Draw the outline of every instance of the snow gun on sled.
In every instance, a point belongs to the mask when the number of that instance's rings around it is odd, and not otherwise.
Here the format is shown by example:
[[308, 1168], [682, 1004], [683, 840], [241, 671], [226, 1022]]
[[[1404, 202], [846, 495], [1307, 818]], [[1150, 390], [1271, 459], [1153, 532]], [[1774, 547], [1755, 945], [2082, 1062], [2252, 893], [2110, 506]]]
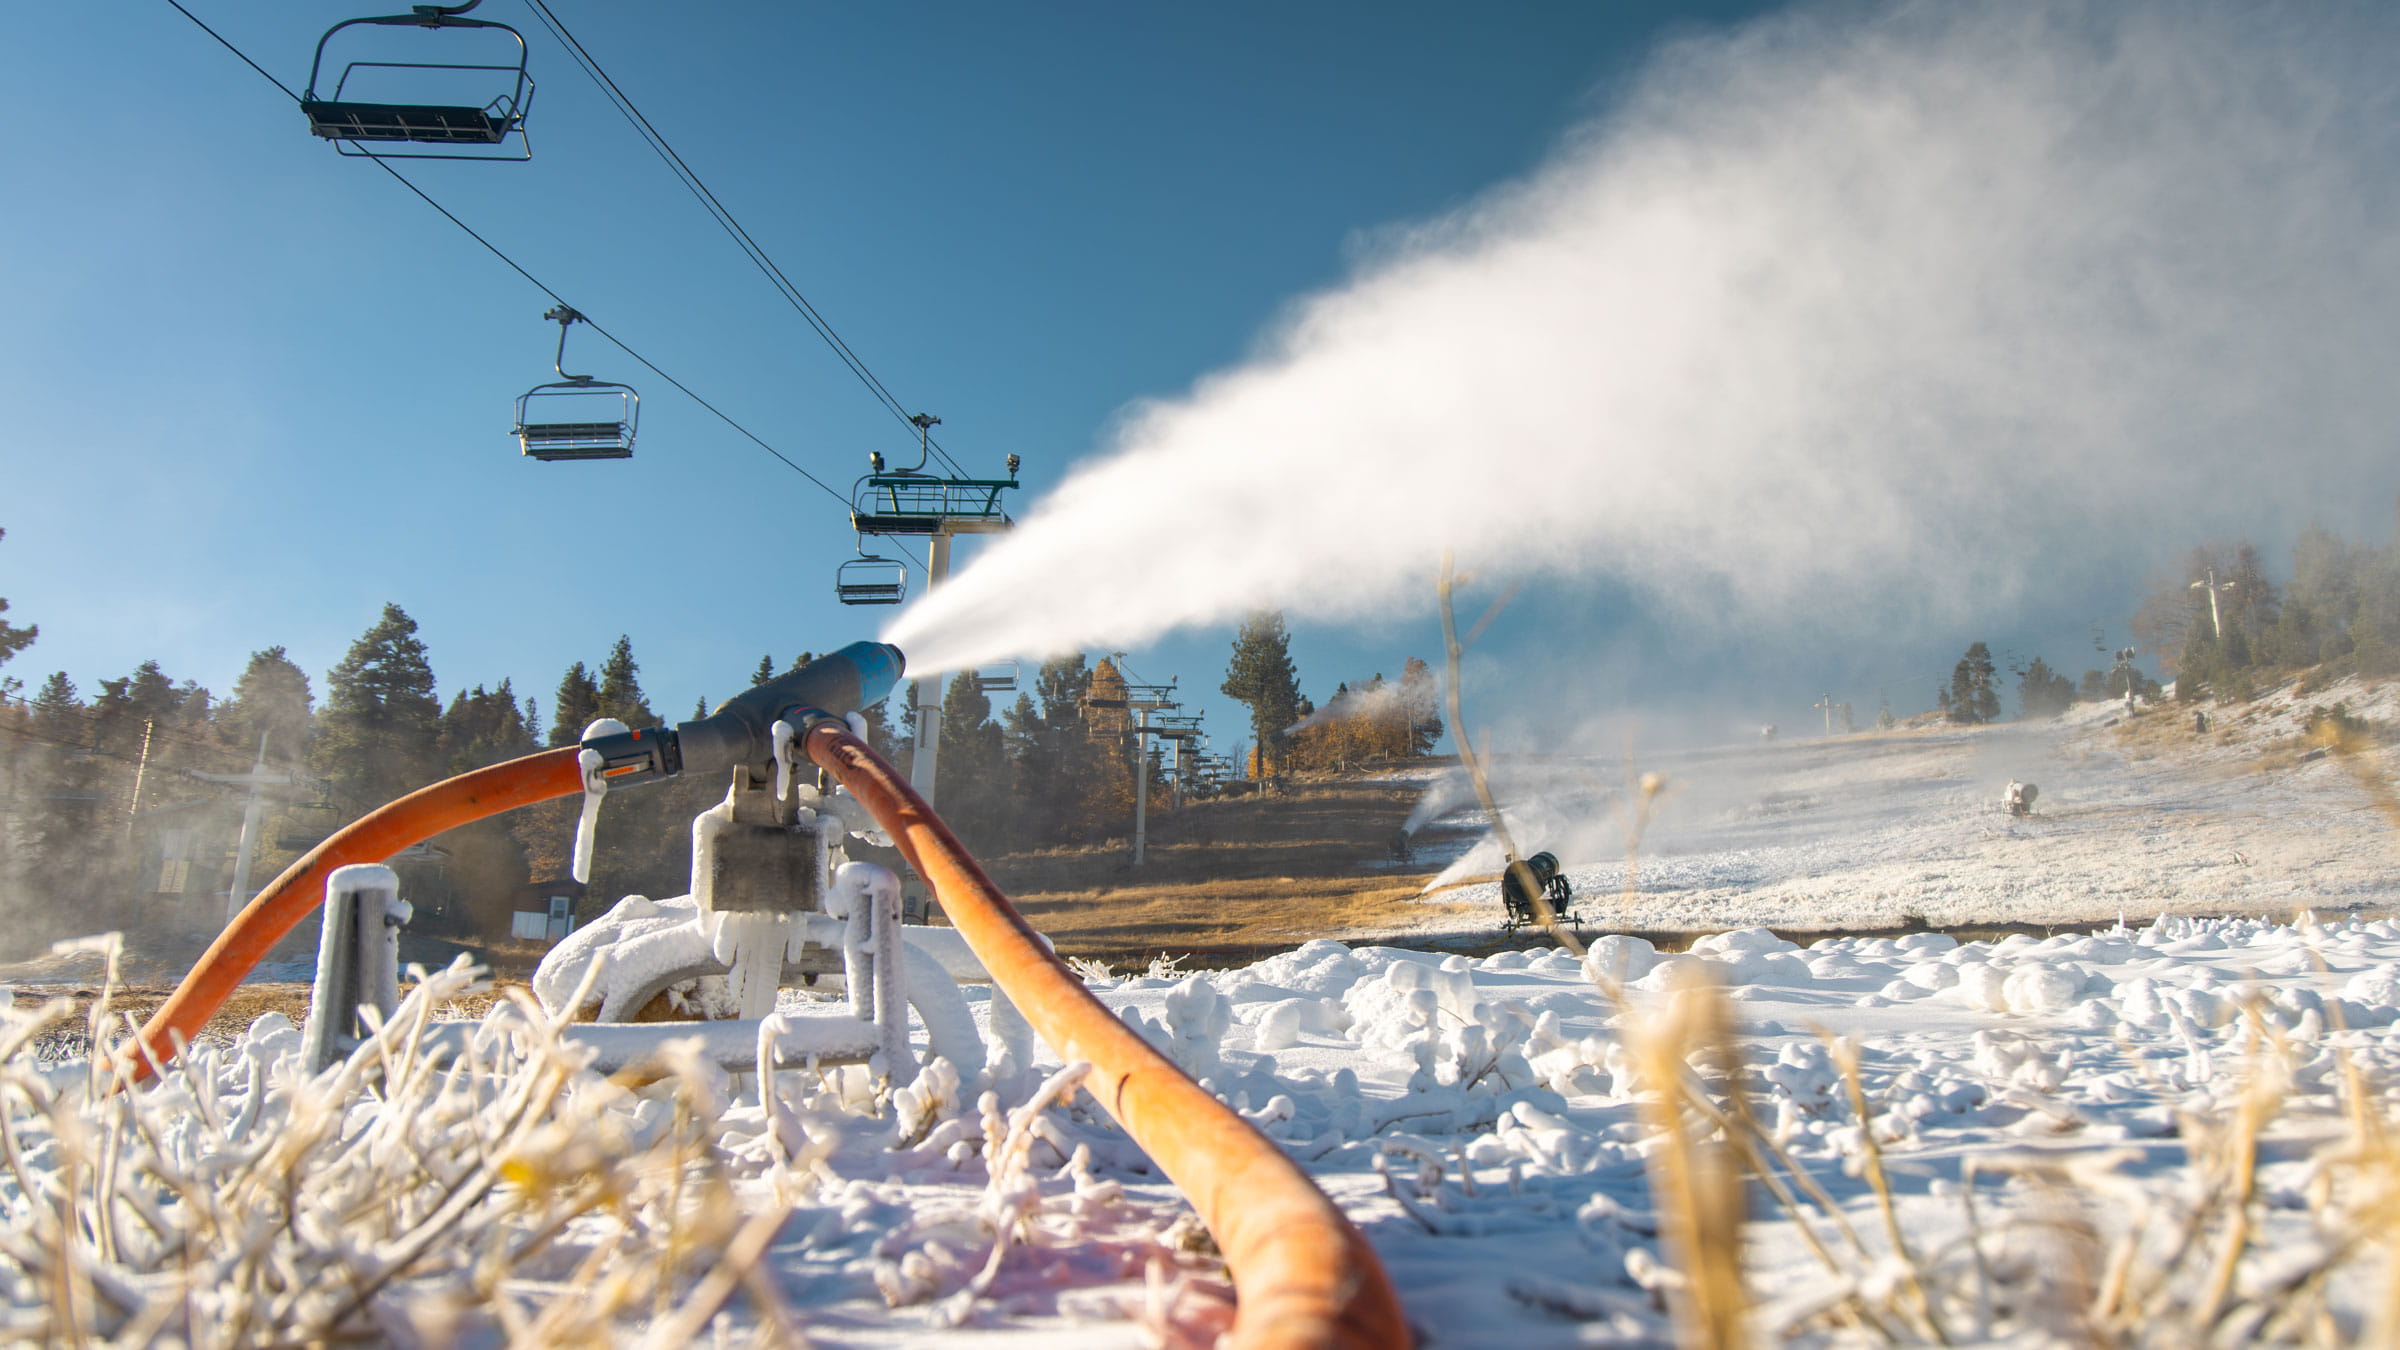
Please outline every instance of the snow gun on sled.
[[[607, 990], [601, 1013], [621, 1015], [679, 980], [723, 978], [736, 1016], [714, 1022], [569, 1026], [596, 1066], [633, 1060], [665, 1034], [699, 1035], [707, 1053], [756, 1069], [761, 1096], [776, 1092], [775, 1070], [790, 1061], [859, 1062], [894, 1087], [914, 1071], [903, 1000], [917, 1009], [930, 1049], [973, 1077], [984, 1049], [952, 976], [990, 979], [996, 1033], [1020, 1015], [1062, 1061], [1089, 1063], [1092, 1094], [1187, 1196], [1223, 1254], [1239, 1294], [1232, 1340], [1237, 1347], [1406, 1346], [1412, 1341], [1390, 1282], [1366, 1240], [1285, 1153], [1103, 1007], [1019, 914], [930, 807], [845, 719], [886, 697], [906, 667], [898, 648], [861, 641], [760, 686], [671, 731], [595, 723], [580, 743], [469, 772], [419, 790], [354, 821], [292, 864], [235, 917], [122, 1053], [123, 1082], [138, 1083], [170, 1061], [277, 942], [333, 895], [324, 926], [310, 1043], [338, 1054], [362, 1002], [388, 1013], [396, 1001], [397, 927], [408, 916], [385, 858], [451, 828], [544, 800], [583, 795], [577, 858], [588, 863], [596, 807], [608, 791], [688, 773], [725, 773], [728, 797], [694, 820], [693, 896], [678, 903], [629, 900], [552, 951], [536, 991], [562, 1017], [601, 981], [588, 977], [605, 951], [639, 975]], [[896, 876], [862, 861], [831, 866], [840, 839], [879, 834], [932, 886], [955, 930], [901, 929]], [[813, 952], [841, 973], [848, 1009], [826, 1015], [771, 1012], [785, 973], [808, 974]], [[1003, 1044], [1003, 1053], [1024, 1067], [1031, 1048]], [[801, 782], [803, 763], [823, 771], [817, 783]]]

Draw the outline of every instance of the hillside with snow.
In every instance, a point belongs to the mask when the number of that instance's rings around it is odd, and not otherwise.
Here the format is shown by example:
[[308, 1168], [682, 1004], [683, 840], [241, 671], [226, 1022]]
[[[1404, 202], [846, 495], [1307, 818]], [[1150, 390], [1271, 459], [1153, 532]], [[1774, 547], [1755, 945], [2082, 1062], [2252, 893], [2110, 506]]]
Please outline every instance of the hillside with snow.
[[[1580, 900], [1575, 912], [1597, 931], [1684, 932], [1751, 926], [1826, 933], [2015, 924], [2084, 924], [2166, 914], [2289, 914], [2304, 906], [2328, 913], [2389, 903], [2400, 894], [2400, 839], [2361, 786], [2353, 764], [2302, 745], [2309, 712], [2338, 705], [2387, 729], [2400, 719], [2400, 687], [2345, 681], [2302, 697], [2287, 687], [2240, 707], [2155, 705], [2129, 716], [2120, 703], [2082, 704], [2055, 722], [1925, 727], [1815, 739], [1788, 738], [1617, 760], [1503, 761], [1494, 786], [1521, 850], [1557, 853]], [[1428, 917], [1425, 932], [1462, 931], [1500, 908], [1496, 883], [1442, 890], [1449, 881], [1496, 873], [1500, 860], [1461, 781], [1433, 783], [1420, 814], [1438, 814], [1427, 838], [1453, 841], [1433, 898], [1469, 904], [1464, 917]], [[1631, 848], [1627, 781], [1652, 772], [1666, 782]], [[2000, 806], [2012, 779], [2039, 787], [2033, 814], [2014, 818]], [[2362, 756], [2377, 773], [2391, 767], [2388, 750]], [[2206, 734], [2193, 730], [2195, 710], [2211, 719]]]

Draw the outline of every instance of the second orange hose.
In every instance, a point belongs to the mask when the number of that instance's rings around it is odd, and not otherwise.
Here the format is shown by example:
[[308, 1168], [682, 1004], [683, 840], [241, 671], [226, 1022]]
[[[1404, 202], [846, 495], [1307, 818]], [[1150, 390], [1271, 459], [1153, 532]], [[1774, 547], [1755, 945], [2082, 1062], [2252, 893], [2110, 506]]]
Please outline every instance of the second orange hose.
[[1122, 1023], [1051, 952], [925, 802], [872, 749], [836, 722], [824, 721], [808, 732], [804, 749], [870, 810], [901, 852], [936, 891], [949, 918], [1000, 986], [1058, 1055], [1094, 1065], [1086, 1086], [1190, 1200], [1226, 1258], [1239, 1294], [1233, 1342], [1246, 1350], [1313, 1347], [1403, 1348], [1412, 1342], [1394, 1290], [1373, 1250], [1346, 1217], [1281, 1150]]

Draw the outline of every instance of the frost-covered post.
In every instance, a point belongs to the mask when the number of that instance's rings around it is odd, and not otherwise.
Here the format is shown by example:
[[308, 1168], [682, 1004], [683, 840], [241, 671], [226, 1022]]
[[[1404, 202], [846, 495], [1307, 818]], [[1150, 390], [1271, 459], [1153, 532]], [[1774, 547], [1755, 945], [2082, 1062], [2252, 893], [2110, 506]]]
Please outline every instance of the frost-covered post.
[[304, 1060], [314, 1073], [345, 1057], [353, 1043], [366, 1033], [359, 1020], [360, 1006], [370, 1006], [387, 1018], [398, 1006], [398, 930], [411, 916], [411, 907], [399, 898], [398, 876], [388, 865], [368, 864], [341, 867], [328, 879], [312, 1002], [303, 1037]]

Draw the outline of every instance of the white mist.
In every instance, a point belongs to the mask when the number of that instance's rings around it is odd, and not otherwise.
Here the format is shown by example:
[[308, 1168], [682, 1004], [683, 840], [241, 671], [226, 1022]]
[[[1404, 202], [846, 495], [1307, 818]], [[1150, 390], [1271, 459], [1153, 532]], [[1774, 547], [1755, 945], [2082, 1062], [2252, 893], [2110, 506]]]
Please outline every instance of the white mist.
[[2400, 404], [2400, 216], [2392, 80], [2396, 16], [2388, 7], [1939, 3], [1804, 11], [1663, 51], [1614, 113], [1570, 138], [1546, 168], [1456, 214], [1402, 235], [1346, 285], [1303, 301], [1249, 362], [1130, 416], [1118, 439], [949, 584], [899, 615], [886, 633], [921, 671], [1090, 646], [1127, 646], [1264, 605], [1327, 621], [1426, 607], [1442, 549], [1470, 568], [1606, 576], [1679, 623], [1843, 629], [2001, 612], [2056, 578], [2220, 529], [2273, 529], [2361, 498], [2389, 501]]

